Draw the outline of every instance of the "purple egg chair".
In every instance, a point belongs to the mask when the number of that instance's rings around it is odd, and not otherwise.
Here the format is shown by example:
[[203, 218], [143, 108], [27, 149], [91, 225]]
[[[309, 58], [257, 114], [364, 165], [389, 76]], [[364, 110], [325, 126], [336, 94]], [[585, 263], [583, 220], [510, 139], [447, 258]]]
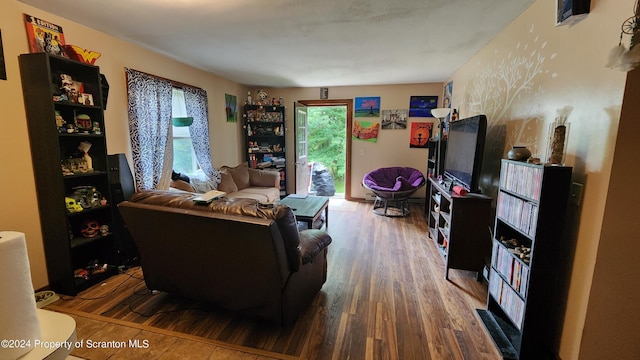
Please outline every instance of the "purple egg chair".
[[375, 214], [385, 216], [405, 216], [409, 214], [408, 201], [409, 197], [426, 184], [424, 176], [419, 170], [408, 167], [386, 167], [374, 170], [366, 174], [363, 179], [363, 186], [374, 193], [376, 197], [374, 204], [373, 211]]

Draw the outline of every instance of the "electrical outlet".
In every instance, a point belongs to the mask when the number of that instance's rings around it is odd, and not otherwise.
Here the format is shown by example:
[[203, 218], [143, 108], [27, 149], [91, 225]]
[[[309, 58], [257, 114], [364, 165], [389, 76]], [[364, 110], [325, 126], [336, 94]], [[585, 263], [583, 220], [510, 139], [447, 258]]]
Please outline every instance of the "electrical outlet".
[[571, 184], [569, 198], [569, 202], [574, 205], [579, 207], [581, 204], [583, 193], [583, 184], [576, 182], [572, 182]]

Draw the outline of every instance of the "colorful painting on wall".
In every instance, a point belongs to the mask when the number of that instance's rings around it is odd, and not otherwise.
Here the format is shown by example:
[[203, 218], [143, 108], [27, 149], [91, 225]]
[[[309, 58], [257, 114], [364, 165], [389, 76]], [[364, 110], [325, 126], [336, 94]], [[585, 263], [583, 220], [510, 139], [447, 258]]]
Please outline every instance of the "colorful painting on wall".
[[433, 122], [414, 122], [411, 124], [410, 141], [410, 148], [428, 148], [428, 142], [432, 134]]
[[353, 126], [352, 139], [365, 141], [372, 142], [377, 142], [378, 133], [380, 124], [377, 122], [373, 122], [356, 120]]
[[355, 102], [354, 117], [380, 117], [380, 97], [356, 97]]
[[24, 14], [24, 20], [25, 22], [30, 51], [33, 53], [40, 52], [46, 52], [54, 55], [65, 56], [64, 48], [66, 44], [62, 27], [32, 16]]
[[438, 96], [411, 96], [410, 99], [409, 117], [432, 117], [431, 113], [431, 109], [436, 108], [438, 103]]
[[381, 129], [407, 129], [407, 119], [408, 109], [399, 109], [397, 110], [382, 110], [382, 122]]
[[225, 94], [225, 103], [226, 121], [229, 122], [237, 122], [237, 98], [235, 95]]

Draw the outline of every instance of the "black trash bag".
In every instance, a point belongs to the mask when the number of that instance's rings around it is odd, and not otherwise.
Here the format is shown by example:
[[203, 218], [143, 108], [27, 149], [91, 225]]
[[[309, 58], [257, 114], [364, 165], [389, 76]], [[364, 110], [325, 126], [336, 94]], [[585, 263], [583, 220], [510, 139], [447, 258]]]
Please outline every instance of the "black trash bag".
[[319, 163], [313, 163], [312, 170], [312, 185], [316, 195], [321, 196], [333, 196], [335, 193], [335, 187], [332, 175], [329, 171], [323, 164]]

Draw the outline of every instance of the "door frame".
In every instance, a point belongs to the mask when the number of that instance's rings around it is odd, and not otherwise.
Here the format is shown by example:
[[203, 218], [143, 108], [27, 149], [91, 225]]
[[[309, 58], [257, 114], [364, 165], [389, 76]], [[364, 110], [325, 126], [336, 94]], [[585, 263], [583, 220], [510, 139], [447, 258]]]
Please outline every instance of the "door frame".
[[334, 99], [332, 100], [298, 100], [297, 102], [307, 106], [346, 106], [346, 119], [345, 134], [346, 138], [345, 173], [345, 200], [353, 200], [351, 196], [351, 154], [352, 144], [351, 133], [353, 117], [353, 99]]

